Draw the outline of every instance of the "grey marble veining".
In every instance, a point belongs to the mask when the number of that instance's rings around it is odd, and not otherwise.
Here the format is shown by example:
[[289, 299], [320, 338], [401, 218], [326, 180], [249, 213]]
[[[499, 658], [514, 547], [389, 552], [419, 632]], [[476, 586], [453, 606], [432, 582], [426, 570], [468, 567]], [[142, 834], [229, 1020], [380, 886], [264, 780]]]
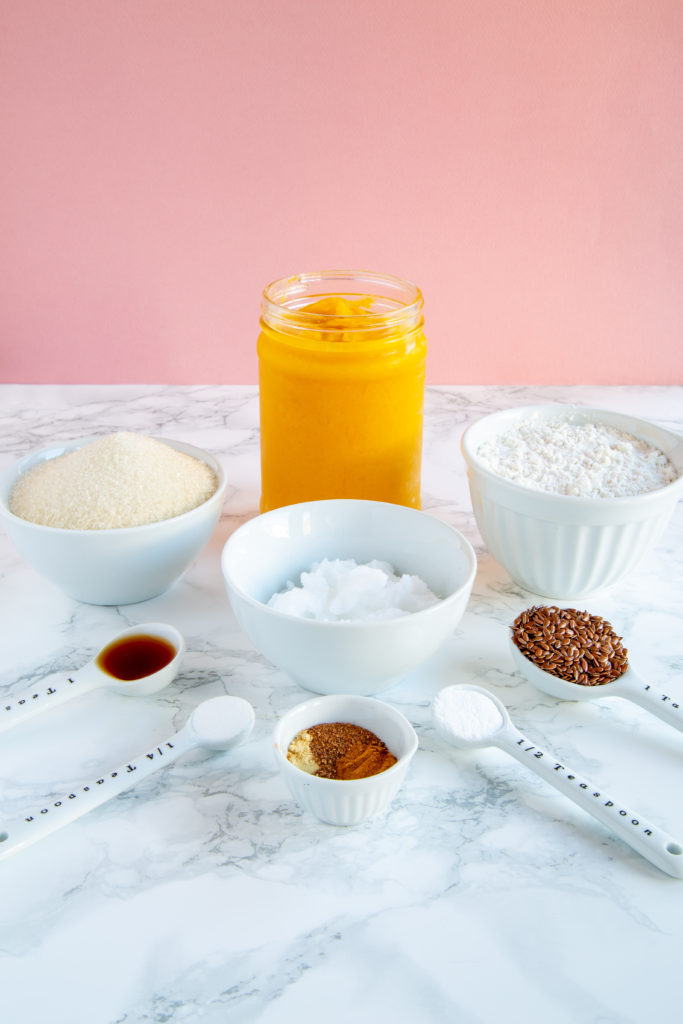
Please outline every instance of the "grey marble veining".
[[[480, 566], [468, 610], [455, 634], [429, 662], [384, 695], [414, 723], [421, 743], [404, 786], [386, 815], [353, 829], [322, 826], [293, 803], [275, 771], [269, 740], [278, 715], [309, 695], [255, 652], [233, 618], [220, 575], [219, 553], [230, 532], [259, 509], [258, 399], [255, 387], [9, 386], [0, 387], [0, 466], [53, 441], [123, 429], [187, 441], [211, 450], [224, 463], [229, 485], [221, 521], [209, 545], [181, 581], [154, 601], [123, 608], [100, 608], [74, 603], [28, 568], [0, 534], [1, 686], [6, 696], [84, 664], [117, 630], [137, 622], [167, 620], [183, 631], [189, 648], [177, 681], [154, 697], [128, 698], [97, 690], [0, 736], [0, 823], [155, 746], [178, 729], [200, 701], [227, 692], [250, 700], [258, 719], [252, 741], [229, 753], [192, 753], [81, 819], [0, 865], [0, 1018], [10, 1024], [289, 1023], [306, 1014], [333, 1024], [376, 1021], [478, 1024], [540, 1020], [558, 1024], [633, 1024], [675, 1016], [683, 938], [683, 883], [659, 872], [578, 808], [499, 750], [454, 751], [437, 735], [428, 712], [433, 695], [446, 683], [471, 680], [497, 693], [524, 734], [674, 835], [683, 838], [683, 735], [623, 699], [565, 704], [536, 691], [513, 670], [506, 640], [512, 619], [537, 599], [520, 589], [488, 555], [474, 523], [459, 445], [464, 427], [482, 415], [506, 406], [551, 401], [572, 402], [631, 412], [683, 433], [683, 387], [431, 387], [426, 400], [423, 487], [424, 508], [460, 529], [475, 546]], [[654, 685], [683, 697], [683, 509], [680, 505], [659, 544], [626, 580], [583, 604], [608, 618], [627, 641], [632, 662]]]

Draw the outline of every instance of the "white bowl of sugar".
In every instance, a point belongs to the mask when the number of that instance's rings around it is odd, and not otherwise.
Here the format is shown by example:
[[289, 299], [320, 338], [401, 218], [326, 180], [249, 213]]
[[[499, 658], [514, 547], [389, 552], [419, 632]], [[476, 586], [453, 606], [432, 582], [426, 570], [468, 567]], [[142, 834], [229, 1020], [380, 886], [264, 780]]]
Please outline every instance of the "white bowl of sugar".
[[30, 566], [77, 601], [100, 605], [122, 605], [145, 601], [162, 593], [185, 571], [208, 542], [220, 517], [226, 484], [222, 467], [210, 453], [179, 441], [149, 438], [124, 431], [100, 437], [89, 437], [54, 445], [23, 457], [0, 474], [0, 520], [11, 542]]
[[469, 426], [462, 437], [462, 451], [467, 465], [471, 499], [478, 528], [491, 554], [522, 587], [541, 596], [569, 600], [585, 596], [622, 580], [661, 536], [683, 491], [683, 439], [669, 431], [635, 417], [596, 408], [559, 404], [522, 407], [494, 413]]
[[[222, 569], [229, 598], [237, 621], [260, 653], [308, 689], [321, 694], [351, 694], [371, 696], [384, 691], [427, 660], [454, 632], [469, 599], [476, 571], [476, 557], [470, 544], [457, 530], [427, 513], [393, 504], [365, 500], [333, 499], [296, 504], [267, 512], [245, 523], [229, 538], [223, 550]], [[325, 592], [309, 601], [305, 591], [307, 583]], [[280, 607], [268, 603], [278, 596], [286, 602]], [[431, 592], [425, 599], [423, 586]]]

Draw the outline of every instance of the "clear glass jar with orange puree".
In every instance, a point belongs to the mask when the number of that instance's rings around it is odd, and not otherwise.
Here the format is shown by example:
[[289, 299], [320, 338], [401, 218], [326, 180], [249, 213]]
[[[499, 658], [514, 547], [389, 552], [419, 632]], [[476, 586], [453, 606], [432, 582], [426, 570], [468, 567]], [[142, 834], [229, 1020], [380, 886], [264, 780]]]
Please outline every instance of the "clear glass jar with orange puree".
[[364, 498], [420, 508], [422, 436], [426, 343], [423, 331], [423, 299], [418, 287], [393, 276], [353, 271], [332, 271], [299, 275], [274, 282], [264, 289], [258, 342], [262, 480], [261, 511], [303, 501], [331, 498]]

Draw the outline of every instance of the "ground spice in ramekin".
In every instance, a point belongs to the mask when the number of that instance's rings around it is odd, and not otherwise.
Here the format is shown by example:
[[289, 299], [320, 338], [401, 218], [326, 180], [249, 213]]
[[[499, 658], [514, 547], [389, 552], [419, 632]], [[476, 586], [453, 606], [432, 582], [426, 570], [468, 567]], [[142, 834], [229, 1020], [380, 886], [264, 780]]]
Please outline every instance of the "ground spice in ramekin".
[[345, 780], [357, 780], [378, 774], [390, 768], [397, 760], [379, 738], [369, 730], [351, 723], [335, 722], [315, 725], [299, 732], [290, 745], [287, 756], [291, 763], [303, 770], [322, 778]]
[[620, 677], [628, 668], [627, 650], [609, 622], [601, 617], [571, 608], [564, 609], [554, 606], [535, 606], [521, 613], [515, 620], [512, 627], [512, 640], [524, 656], [544, 671], [570, 682], [591, 686], [607, 684]]

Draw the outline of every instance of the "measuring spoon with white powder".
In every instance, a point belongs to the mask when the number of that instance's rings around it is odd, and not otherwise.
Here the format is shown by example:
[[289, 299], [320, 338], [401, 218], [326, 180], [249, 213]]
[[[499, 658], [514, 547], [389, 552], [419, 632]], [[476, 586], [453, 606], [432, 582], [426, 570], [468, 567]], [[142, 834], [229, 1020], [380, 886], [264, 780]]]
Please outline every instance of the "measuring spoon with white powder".
[[659, 828], [628, 809], [626, 805], [570, 770], [551, 753], [545, 751], [524, 737], [512, 722], [504, 705], [491, 692], [473, 685], [462, 684], [446, 687], [437, 694], [432, 707], [434, 721], [441, 735], [456, 746], [466, 749], [495, 746], [516, 758], [609, 828], [636, 851], [665, 873], [683, 879], [683, 845]]
[[630, 666], [616, 679], [596, 685], [586, 685], [565, 680], [542, 669], [536, 665], [520, 651], [511, 638], [510, 645], [515, 666], [534, 687], [556, 698], [575, 701], [590, 700], [608, 697], [620, 697], [635, 703], [677, 729], [683, 732], [683, 703], [665, 694], [644, 681]]
[[27, 808], [23, 816], [14, 822], [5, 824], [0, 820], [0, 861], [54, 832], [111, 799], [194, 748], [203, 748], [214, 751], [225, 751], [243, 742], [251, 733], [255, 720], [254, 710], [247, 700], [232, 696], [222, 696], [205, 701], [194, 710], [183, 728], [170, 738], [113, 771], [106, 773], [95, 780], [70, 789], [57, 799], [51, 797], [33, 808]]
[[56, 707], [73, 698], [99, 688], [106, 688], [128, 696], [152, 695], [167, 686], [177, 674], [185, 649], [184, 637], [173, 626], [163, 623], [148, 623], [127, 628], [118, 634], [85, 666], [60, 681], [52, 681], [46, 686], [38, 686], [5, 700], [0, 699], [0, 733], [45, 711]]

